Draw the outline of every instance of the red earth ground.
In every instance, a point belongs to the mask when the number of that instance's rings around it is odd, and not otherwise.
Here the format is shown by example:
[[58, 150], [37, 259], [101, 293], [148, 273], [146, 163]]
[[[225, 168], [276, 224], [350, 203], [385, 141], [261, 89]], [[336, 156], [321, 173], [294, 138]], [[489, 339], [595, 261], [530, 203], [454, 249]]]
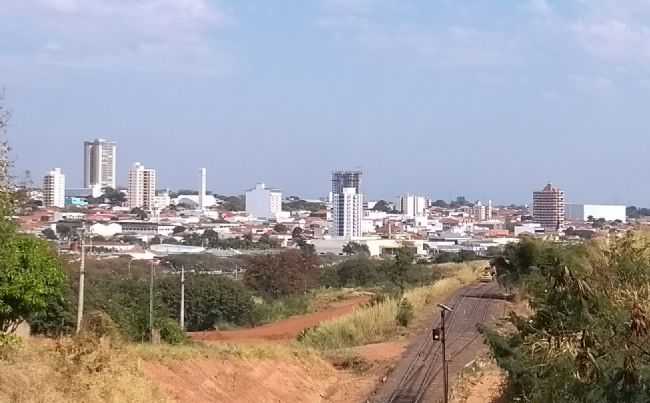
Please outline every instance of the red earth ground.
[[253, 328], [247, 329], [224, 331], [213, 331], [195, 332], [189, 333], [190, 337], [196, 341], [213, 342], [269, 341], [279, 342], [296, 340], [296, 338], [304, 329], [316, 326], [322, 322], [334, 319], [352, 312], [359, 306], [368, 302], [369, 298], [365, 296], [347, 299], [343, 301], [331, 303], [327, 309], [314, 313], [296, 316], [280, 321]]

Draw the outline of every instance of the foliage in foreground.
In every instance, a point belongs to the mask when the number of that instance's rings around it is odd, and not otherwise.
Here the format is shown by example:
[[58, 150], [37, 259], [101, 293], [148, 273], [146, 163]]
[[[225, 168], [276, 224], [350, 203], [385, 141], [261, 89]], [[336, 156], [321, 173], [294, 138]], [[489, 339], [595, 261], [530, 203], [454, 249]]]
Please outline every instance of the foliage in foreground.
[[644, 236], [629, 234], [622, 239], [615, 240], [608, 246], [598, 246], [594, 244], [563, 246], [530, 240], [509, 248], [498, 266], [499, 278], [509, 285], [522, 287], [529, 296], [529, 303], [534, 312], [530, 319], [511, 314], [509, 321], [514, 329], [506, 335], [487, 330], [487, 340], [499, 365], [508, 372], [512, 390], [522, 402], [650, 402], [650, 345], [648, 312], [650, 308], [650, 241]]

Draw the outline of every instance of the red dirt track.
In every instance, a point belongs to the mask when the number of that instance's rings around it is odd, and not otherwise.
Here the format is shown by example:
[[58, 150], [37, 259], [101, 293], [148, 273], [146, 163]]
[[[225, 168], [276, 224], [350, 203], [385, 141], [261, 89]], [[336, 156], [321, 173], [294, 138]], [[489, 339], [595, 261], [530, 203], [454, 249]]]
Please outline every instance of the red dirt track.
[[322, 311], [309, 314], [292, 317], [288, 319], [249, 329], [226, 331], [215, 331], [193, 332], [189, 334], [192, 339], [197, 341], [214, 342], [230, 341], [234, 342], [245, 341], [287, 341], [294, 340], [304, 329], [316, 326], [322, 322], [330, 320], [352, 313], [358, 306], [368, 302], [369, 298], [365, 297], [357, 297], [331, 304], [330, 308]]

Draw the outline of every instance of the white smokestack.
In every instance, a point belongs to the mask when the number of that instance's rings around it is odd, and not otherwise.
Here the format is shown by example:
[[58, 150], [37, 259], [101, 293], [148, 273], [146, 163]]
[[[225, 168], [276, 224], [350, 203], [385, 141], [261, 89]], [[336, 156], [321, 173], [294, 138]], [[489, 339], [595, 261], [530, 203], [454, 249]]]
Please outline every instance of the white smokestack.
[[205, 210], [206, 206], [206, 202], [207, 182], [207, 170], [206, 168], [202, 168], [200, 169], [201, 177], [201, 187], [199, 195], [199, 202], [200, 208], [201, 210]]

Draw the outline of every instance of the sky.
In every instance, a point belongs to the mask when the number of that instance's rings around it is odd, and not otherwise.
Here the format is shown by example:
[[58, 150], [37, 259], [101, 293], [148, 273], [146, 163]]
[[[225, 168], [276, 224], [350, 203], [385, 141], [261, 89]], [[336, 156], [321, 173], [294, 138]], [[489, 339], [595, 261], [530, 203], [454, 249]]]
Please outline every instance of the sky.
[[527, 203], [549, 180], [566, 191], [569, 203], [622, 203], [650, 206], [650, 108], [650, 2], [646, 0], [211, 0], [0, 0], [0, 87], [4, 87], [4, 103], [13, 113], [8, 135], [18, 178], [28, 169], [37, 183], [49, 168], [63, 167], [69, 187], [82, 186], [83, 141], [101, 137], [118, 142], [118, 183], [125, 184], [129, 165], [137, 161], [158, 170], [159, 188], [198, 188], [200, 167], [207, 167], [209, 189], [220, 194], [238, 194], [260, 182], [306, 197], [325, 196], [329, 190], [329, 174], [334, 169], [361, 168], [364, 172], [363, 190], [372, 198], [394, 199], [403, 192], [420, 193], [438, 200], [461, 196], [504, 203]]

